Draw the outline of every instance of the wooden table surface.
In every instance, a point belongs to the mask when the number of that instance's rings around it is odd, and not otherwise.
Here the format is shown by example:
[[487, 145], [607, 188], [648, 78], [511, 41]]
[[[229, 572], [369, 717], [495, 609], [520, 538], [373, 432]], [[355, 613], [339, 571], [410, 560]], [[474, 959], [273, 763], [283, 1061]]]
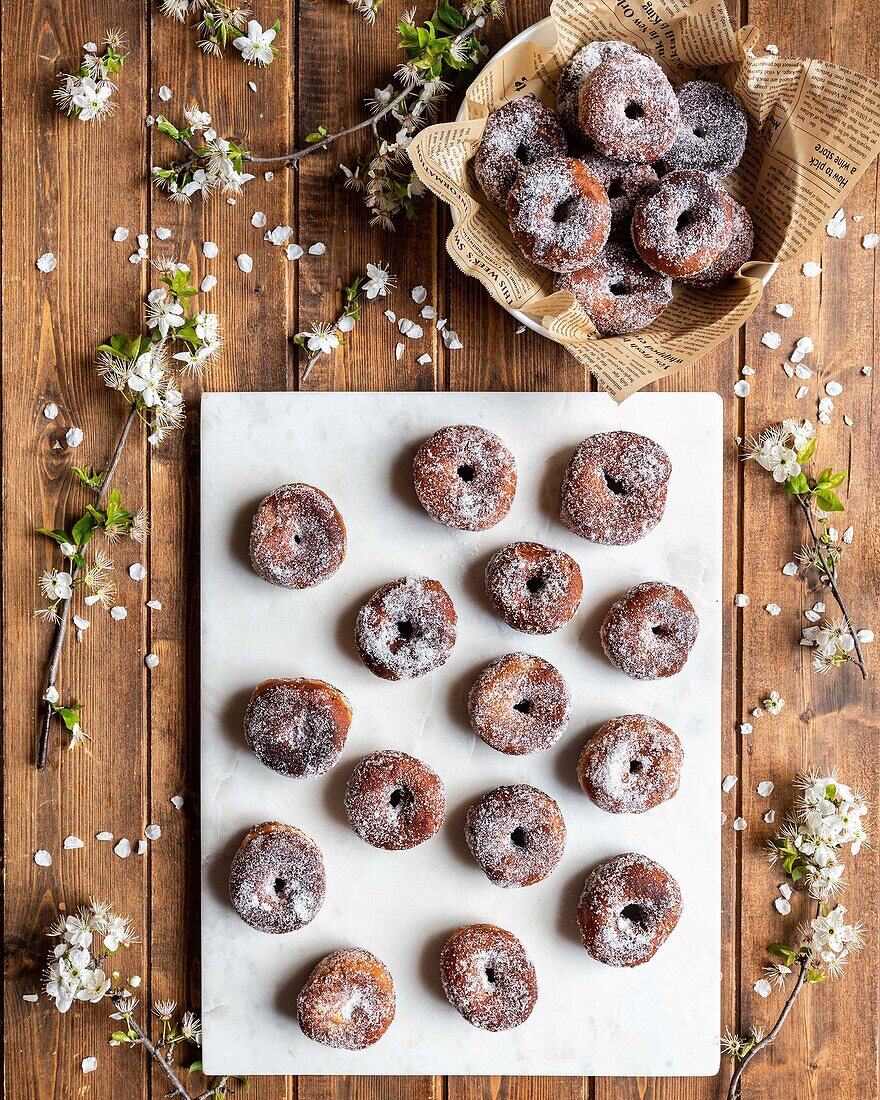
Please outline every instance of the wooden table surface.
[[[277, 153], [322, 122], [334, 130], [360, 117], [362, 97], [386, 83], [396, 61], [391, 27], [403, 4], [387, 0], [372, 31], [342, 0], [258, 0], [257, 17], [282, 19], [281, 58], [264, 72], [201, 55], [192, 36], [143, 0], [3, 0], [3, 450], [6, 1045], [7, 1097], [160, 1098], [165, 1082], [136, 1050], [109, 1050], [106, 1007], [79, 1004], [63, 1018], [48, 1001], [25, 1003], [20, 996], [37, 991], [47, 943], [43, 933], [61, 902], [72, 908], [91, 896], [109, 897], [141, 930], [125, 966], [143, 975], [142, 997], [198, 1005], [198, 457], [199, 390], [295, 390], [301, 366], [292, 335], [337, 310], [336, 287], [373, 261], [387, 260], [401, 287], [389, 305], [402, 307], [416, 283], [460, 334], [464, 349], [447, 353], [434, 331], [395, 362], [396, 332], [373, 306], [345, 348], [315, 368], [308, 387], [343, 389], [584, 389], [592, 384], [573, 360], [539, 335], [516, 335], [514, 322], [444, 255], [447, 213], [430, 197], [395, 236], [367, 227], [357, 197], [340, 187], [337, 162], [354, 159], [355, 145], [307, 160], [300, 172], [253, 181], [237, 204], [174, 206], [146, 183], [146, 171], [162, 138], [144, 126], [144, 117], [199, 99], [226, 132], [245, 132], [252, 147]], [[746, 329], [667, 387], [720, 391], [726, 407], [725, 561], [726, 667], [723, 714], [724, 772], [741, 777], [725, 799], [722, 1022], [739, 1028], [770, 1023], [781, 1005], [779, 993], [763, 1001], [751, 990], [782, 923], [771, 906], [780, 877], [765, 865], [766, 808], [785, 809], [789, 778], [800, 767], [834, 765], [878, 805], [877, 675], [862, 685], [854, 670], [818, 677], [794, 640], [818, 591], [779, 570], [799, 550], [801, 529], [767, 479], [739, 461], [734, 442], [787, 415], [815, 415], [816, 382], [801, 404], [781, 368], [784, 350], [803, 334], [812, 336], [820, 377], [844, 383], [833, 428], [822, 430], [823, 456], [850, 471], [848, 521], [856, 524], [856, 545], [843, 575], [856, 621], [875, 626], [880, 599], [876, 505], [880, 466], [878, 384], [859, 370], [873, 359], [880, 304], [876, 252], [862, 249], [859, 238], [879, 225], [876, 165], [847, 199], [846, 213], [865, 215], [842, 242], [823, 235], [778, 274]], [[60, 750], [56, 731], [48, 771], [34, 771], [35, 711], [51, 630], [35, 617], [38, 574], [53, 561], [52, 548], [32, 531], [83, 507], [84, 497], [68, 473], [71, 463], [103, 465], [121, 425], [125, 408], [93, 372], [95, 346], [115, 330], [137, 330], [149, 270], [127, 262], [136, 232], [169, 226], [176, 256], [203, 275], [202, 240], [221, 243], [210, 307], [221, 315], [227, 343], [221, 363], [201, 380], [186, 382], [187, 427], [153, 452], [141, 434], [127, 448], [117, 479], [125, 500], [150, 507], [153, 531], [141, 558], [150, 570], [145, 585], [120, 581], [129, 616], [122, 624], [96, 613], [83, 645], [69, 644], [61, 668], [62, 695], [80, 694], [91, 741], [73, 754]], [[845, 905], [871, 926], [868, 949], [840, 982], [808, 989], [779, 1040], [746, 1077], [747, 1100], [839, 1095], [862, 1100], [877, 1096], [877, 847], [850, 863]], [[250, 1097], [351, 1100], [495, 1100], [704, 1100], [724, 1095], [727, 1066], [717, 1079], [595, 1080], [538, 1078], [254, 1079]], [[880, 51], [880, 15], [875, 5], [855, 0], [730, 0], [731, 18], [756, 23], [781, 52], [827, 58], [876, 76]], [[118, 25], [131, 45], [111, 120], [98, 126], [65, 119], [49, 104], [56, 73], [76, 63], [83, 43]], [[326, 242], [326, 255], [289, 263], [249, 222], [258, 208], [304, 243]], [[135, 838], [149, 821], [164, 829], [146, 857], [121, 860], [93, 837], [100, 829]], [[546, 0], [510, 0], [508, 13], [491, 35], [494, 47], [547, 13]], [[788, 704], [743, 739], [737, 723], [774, 687]], [[732, 395], [745, 362], [756, 369], [747, 401]], [[34, 259], [48, 249], [59, 256], [55, 273], [39, 274]], [[82, 425], [86, 441], [74, 452], [64, 443], [68, 426]], [[780, 353], [759, 345], [768, 327], [784, 334]], [[821, 260], [821, 278], [803, 278], [801, 259]], [[770, 801], [757, 797], [756, 783], [769, 778], [778, 788]], [[253, 273], [240, 273], [234, 257], [245, 250], [254, 256]], [[68, 833], [86, 839], [83, 850], [61, 852]], [[52, 868], [34, 866], [38, 847], [54, 853]], [[79, 1062], [96, 1054], [98, 1071], [84, 1078]], [[795, 306], [791, 321], [772, 314], [782, 300]], [[738, 590], [752, 596], [746, 612], [732, 610]], [[110, 239], [117, 224], [132, 230], [126, 245]], [[161, 663], [148, 675], [142, 657], [152, 649]], [[784, 609], [775, 619], [762, 610], [773, 599]], [[166, 109], [157, 92], [163, 84], [175, 95]], [[145, 593], [163, 603], [162, 612], [148, 612]], [[54, 422], [42, 415], [51, 400], [61, 409]], [[729, 825], [738, 813], [749, 822], [742, 834]], [[182, 812], [168, 804], [178, 792], [187, 795]], [[120, 566], [138, 556], [121, 550]]]

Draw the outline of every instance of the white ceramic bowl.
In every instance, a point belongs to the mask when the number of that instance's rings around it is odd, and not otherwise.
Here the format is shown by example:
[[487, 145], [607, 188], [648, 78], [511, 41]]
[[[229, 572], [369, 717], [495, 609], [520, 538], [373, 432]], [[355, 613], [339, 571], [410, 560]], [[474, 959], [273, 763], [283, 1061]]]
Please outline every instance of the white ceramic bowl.
[[[506, 43], [493, 57], [489, 65], [514, 48], [525, 42], [531, 42], [537, 45], [552, 45], [556, 38], [553, 20], [548, 16], [524, 30]], [[541, 323], [520, 310], [504, 306], [505, 310], [526, 327], [552, 340], [558, 340], [555, 336], [542, 327]], [[755, 261], [746, 266], [746, 270], [751, 275], [759, 277], [765, 287], [776, 271], [779, 264]], [[465, 109], [464, 99], [455, 121], [464, 121]], [[458, 220], [455, 210], [451, 210], [454, 225]]]

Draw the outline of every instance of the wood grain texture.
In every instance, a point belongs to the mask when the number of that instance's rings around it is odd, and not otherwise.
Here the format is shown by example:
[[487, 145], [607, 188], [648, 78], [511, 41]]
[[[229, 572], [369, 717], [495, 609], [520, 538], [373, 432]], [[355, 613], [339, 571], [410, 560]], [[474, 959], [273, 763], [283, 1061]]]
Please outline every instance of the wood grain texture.
[[[106, 1012], [79, 1004], [67, 1017], [19, 998], [36, 990], [46, 945], [41, 932], [60, 903], [72, 908], [92, 894], [110, 896], [143, 932], [125, 962], [144, 976], [143, 997], [198, 1001], [198, 396], [206, 389], [586, 389], [592, 382], [559, 348], [517, 325], [445, 256], [448, 214], [430, 198], [395, 236], [366, 226], [357, 196], [341, 188], [336, 165], [356, 159], [359, 140], [307, 159], [297, 173], [259, 174], [237, 202], [176, 207], [147, 186], [146, 169], [168, 146], [142, 123], [149, 112], [176, 116], [193, 97], [260, 154], [280, 153], [322, 122], [332, 130], [360, 114], [363, 96], [386, 84], [397, 61], [390, 28], [402, 4], [387, 0], [372, 31], [340, 0], [261, 0], [257, 18], [282, 20], [282, 59], [265, 71], [202, 56], [191, 33], [161, 16], [153, 0], [3, 0], [3, 508], [5, 934], [7, 983], [5, 1095], [14, 1100], [64, 1100], [76, 1096], [159, 1100], [166, 1087], [136, 1051], [108, 1051]], [[844, 384], [833, 429], [823, 431], [822, 455], [850, 469], [847, 521], [857, 526], [853, 560], [844, 580], [856, 620], [871, 626], [880, 602], [880, 534], [874, 513], [878, 471], [876, 383], [858, 369], [873, 360], [880, 297], [876, 253], [861, 249], [859, 237], [880, 223], [875, 169], [846, 200], [846, 212], [865, 214], [843, 242], [822, 238], [806, 254], [823, 262], [821, 279], [804, 279], [796, 261], [780, 272], [745, 331], [673, 381], [671, 389], [720, 391], [725, 397], [725, 598], [724, 771], [741, 779], [725, 800], [722, 1021], [732, 1026], [767, 1025], [781, 1001], [751, 991], [781, 921], [771, 906], [778, 878], [765, 867], [763, 814], [771, 805], [782, 816], [794, 767], [833, 765], [879, 803], [876, 678], [863, 686], [849, 671], [823, 679], [810, 671], [808, 655], [790, 643], [819, 592], [779, 571], [797, 552], [802, 530], [763, 476], [738, 461], [735, 440], [795, 412], [815, 419], [818, 388], [832, 376]], [[34, 709], [49, 633], [33, 616], [39, 572], [53, 559], [31, 528], [73, 513], [84, 501], [67, 474], [70, 464], [104, 463], [125, 412], [92, 371], [95, 344], [112, 332], [137, 326], [148, 269], [126, 263], [136, 232], [170, 227], [171, 241], [151, 246], [219, 279], [207, 302], [223, 319], [227, 348], [218, 368], [186, 384], [187, 428], [153, 454], [140, 434], [130, 444], [117, 479], [126, 502], [148, 504], [155, 522], [147, 548], [119, 547], [118, 565], [143, 560], [149, 579], [138, 586], [120, 570], [125, 623], [95, 612], [82, 645], [69, 644], [61, 669], [62, 695], [84, 695], [90, 745], [70, 756], [54, 745], [48, 773], [33, 772]], [[745, 1081], [744, 1100], [844, 1094], [869, 1100], [878, 1093], [877, 852], [851, 860], [846, 906], [873, 926], [866, 954], [841, 983], [807, 990], [776, 1046], [753, 1065]], [[725, 1096], [727, 1069], [714, 1079], [447, 1078], [257, 1078], [249, 1094], [259, 1100], [704, 1100]], [[826, 57], [877, 76], [880, 15], [855, 0], [745, 0], [728, 3], [733, 19], [757, 23], [781, 51]], [[418, 320], [409, 290], [420, 283], [465, 346], [448, 352], [427, 322], [423, 341], [406, 341], [372, 302], [348, 343], [304, 382], [294, 333], [337, 315], [339, 283], [362, 273], [367, 262], [387, 262], [399, 281], [389, 308]], [[56, 71], [76, 65], [82, 43], [111, 26], [123, 27], [131, 54], [119, 81], [117, 116], [100, 127], [63, 119], [49, 104]], [[802, 405], [781, 369], [782, 352], [807, 333], [820, 371]], [[327, 253], [291, 263], [249, 221], [258, 208], [272, 225], [290, 224], [303, 247], [323, 240]], [[93, 837], [102, 828], [135, 840], [149, 821], [164, 832], [145, 857], [120, 860]], [[547, 13], [544, 0], [518, 0], [491, 34], [493, 48]], [[737, 725], [772, 687], [788, 701], [782, 716], [757, 720], [751, 737], [741, 738]], [[757, 370], [746, 402], [733, 398], [732, 387], [746, 361]], [[54, 274], [37, 273], [34, 258], [49, 249], [60, 259]], [[768, 327], [783, 333], [783, 348], [774, 354], [759, 344]], [[87, 439], [75, 452], [63, 440], [69, 425], [82, 425]], [[49, 870], [35, 867], [32, 853], [43, 846], [56, 858]], [[758, 798], [755, 785], [768, 777], [778, 785], [771, 799]], [[252, 274], [239, 272], [234, 258], [243, 251], [255, 258]], [[87, 841], [83, 850], [61, 853], [69, 832]], [[94, 1053], [99, 1071], [84, 1079], [79, 1061]], [[796, 306], [791, 321], [771, 312], [777, 300]], [[217, 261], [201, 256], [204, 239], [221, 244]], [[731, 608], [736, 590], [753, 598], [743, 613]], [[54, 423], [41, 416], [49, 399], [62, 409]], [[130, 242], [111, 242], [116, 224], [130, 228]], [[149, 650], [161, 658], [152, 674], [142, 664]], [[784, 607], [778, 619], [762, 611], [770, 599]], [[729, 825], [738, 813], [750, 823], [739, 835]], [[163, 611], [147, 613], [146, 598], [161, 599]], [[186, 796], [182, 812], [169, 805], [173, 794]], [[174, 93], [167, 104], [156, 94], [163, 83]]]

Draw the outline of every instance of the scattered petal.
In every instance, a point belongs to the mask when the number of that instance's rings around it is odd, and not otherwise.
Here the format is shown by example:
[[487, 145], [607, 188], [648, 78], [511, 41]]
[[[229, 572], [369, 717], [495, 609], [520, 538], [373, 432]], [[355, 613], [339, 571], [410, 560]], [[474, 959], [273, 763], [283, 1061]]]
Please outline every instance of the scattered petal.
[[44, 417], [48, 420], [52, 420], [56, 419], [59, 413], [59, 409], [57, 403], [51, 402], [44, 407], [43, 412]]
[[869, 629], [862, 629], [857, 631], [856, 638], [862, 644], [869, 644], [873, 642], [875, 638], [875, 635], [873, 631]]
[[794, 375], [794, 370], [789, 363], [783, 363], [783, 370], [785, 374], [786, 374], [788, 378], [792, 378]]
[[743, 593], [737, 593], [735, 596], [735, 607], [744, 608], [750, 604], [750, 597]]
[[159, 658], [157, 654], [152, 651], [145, 656], [144, 660], [145, 666], [149, 669], [153, 669], [157, 667], [159, 663]]
[[115, 228], [113, 235], [113, 242], [121, 242], [127, 240], [129, 236], [129, 230], [125, 227], [120, 226]]
[[155, 230], [155, 236], [160, 240], [164, 241], [170, 238], [173, 232], [167, 227], [157, 227]]
[[805, 617], [809, 622], [814, 623], [819, 622], [821, 618], [821, 615], [811, 609], [809, 609], [804, 612]]
[[263, 228], [267, 223], [267, 215], [262, 211], [255, 211], [251, 218], [251, 224], [257, 228]]
[[733, 392], [737, 397], [744, 398], [748, 396], [751, 388], [749, 381], [742, 379], [737, 381], [733, 388]]
[[36, 265], [39, 270], [44, 273], [52, 272], [57, 266], [57, 260], [54, 254], [49, 251], [40, 255], [36, 261]]
[[781, 896], [788, 900], [791, 899], [793, 892], [791, 886], [787, 882], [783, 882], [778, 888]]
[[740, 724], [739, 731], [742, 736], [746, 736], [750, 735], [753, 731], [753, 727], [752, 723], [748, 722], [744, 722]]
[[787, 576], [792, 576], [796, 575], [798, 571], [798, 567], [797, 563], [793, 561], [788, 561], [782, 568], [782, 573]]
[[70, 448], [75, 448], [81, 445], [84, 439], [84, 433], [82, 429], [78, 427], [70, 427], [65, 436], [67, 444]]
[[73, 617], [73, 621], [74, 625], [78, 630], [83, 631], [89, 628], [90, 624], [89, 620], [87, 620], [80, 616], [75, 614]]
[[802, 272], [804, 276], [810, 278], [818, 276], [823, 271], [820, 263], [813, 261], [807, 261], [802, 266]]
[[427, 297], [427, 289], [423, 286], [419, 285], [412, 288], [411, 293], [412, 300], [417, 304], [421, 304], [425, 302]]
[[795, 368], [793, 373], [798, 379], [805, 380], [812, 377], [812, 369], [805, 364], [798, 363]]
[[774, 906], [779, 913], [784, 916], [791, 914], [791, 904], [785, 897], [779, 897], [774, 900]]
[[257, 90], [257, 84], [252, 80], [248, 80], [248, 87], [254, 94]]
[[148, 844], [146, 840], [139, 839], [136, 844], [136, 850], [135, 848], [136, 855], [141, 856], [145, 854], [148, 848]]
[[161, 85], [158, 92], [159, 97], [164, 103], [170, 100], [172, 96], [172, 90], [166, 85]]
[[202, 250], [204, 257], [210, 259], [216, 258], [219, 252], [219, 247], [214, 241], [207, 241], [203, 243]]
[[112, 841], [114, 838], [111, 832], [102, 831], [95, 834], [97, 841]]
[[210, 293], [216, 286], [218, 281], [216, 276], [212, 274], [206, 274], [200, 284], [200, 291], [203, 293]]
[[768, 780], [767, 781], [763, 781], [758, 784], [756, 789], [759, 796], [763, 797], [767, 797], [774, 791], [774, 783]]
[[131, 845], [128, 839], [123, 837], [119, 841], [113, 848], [114, 853], [120, 858], [127, 858], [132, 853]]
[[862, 247], [869, 250], [877, 247], [878, 243], [880, 243], [880, 236], [876, 233], [870, 233], [864, 235], [862, 238]]
[[84, 841], [78, 837], [73, 835], [68, 835], [63, 842], [63, 850], [72, 850], [79, 849], [84, 847]]
[[733, 823], [733, 829], [738, 832], [744, 831], [747, 827], [747, 823], [745, 819], [741, 817], [736, 817]]
[[[279, 225], [266, 232], [263, 239], [276, 246], [279, 247], [285, 244], [293, 233], [293, 228], [288, 225]], [[302, 249], [299, 254], [302, 255]]]
[[52, 865], [53, 859], [50, 853], [46, 850], [41, 849], [35, 852], [33, 859], [36, 865], [42, 867], [48, 867]]
[[832, 397], [838, 396], [843, 392], [843, 388], [842, 384], [835, 380], [831, 380], [826, 383], [825, 390], [828, 395]]
[[794, 310], [793, 306], [788, 303], [778, 303], [775, 307], [775, 312], [779, 315], [790, 319], [793, 316]]
[[772, 330], [764, 332], [761, 339], [761, 343], [769, 348], [774, 350], [780, 347], [782, 340], [781, 335], [777, 332]]
[[398, 342], [395, 347], [395, 359], [399, 362], [402, 358], [405, 350], [405, 346], [402, 342]]
[[132, 580], [137, 581], [143, 581], [147, 575], [147, 569], [139, 562], [134, 562], [129, 568], [128, 572]]
[[748, 365], [744, 365], [741, 371], [742, 375], [749, 377], [754, 376], [756, 372], [754, 368]]
[[303, 254], [303, 248], [298, 244], [293, 243], [286, 246], [286, 255], [288, 260], [298, 260]]
[[135, 974], [131, 976], [128, 980], [127, 984], [130, 988], [135, 989], [139, 988], [142, 982], [141, 976]]
[[39, 999], [39, 994], [22, 994], [22, 1000], [29, 1003], [38, 1003]]
[[727, 775], [722, 782], [722, 791], [727, 794], [736, 784], [738, 780], [737, 776], [733, 775]]
[[82, 1059], [81, 1064], [82, 1071], [84, 1074], [94, 1072], [97, 1068], [98, 1062], [96, 1057], [92, 1056]]
[[145, 249], [149, 246], [149, 235], [146, 233], [141, 233], [137, 235], [137, 243], [140, 249]]
[[432, 320], [436, 317], [436, 308], [432, 305], [424, 305], [420, 312], [421, 317], [425, 319]]
[[149, 824], [144, 830], [144, 834], [147, 839], [151, 841], [158, 840], [161, 836], [161, 827], [157, 824]]
[[804, 386], [800, 386], [796, 392], [795, 397], [799, 400], [803, 398], [807, 395], [808, 391], [808, 387]]
[[184, 798], [179, 795], [175, 795], [170, 798], [170, 802], [175, 808], [179, 810], [183, 808], [184, 802]]
[[158, 600], [153, 599], [146, 601], [146, 606], [152, 609], [158, 611], [162, 610], [162, 603]]
[[864, 365], [861, 369], [861, 373], [866, 376], [870, 377], [874, 368], [870, 365]]
[[781, 612], [781, 608], [778, 604], [774, 603], [768, 603], [765, 608], [766, 612], [770, 615], [774, 617], [778, 616]]
[[123, 621], [127, 616], [127, 610], [124, 606], [116, 605], [110, 608], [110, 616], [116, 621]]
[[308, 247], [308, 254], [318, 256], [323, 255], [326, 251], [326, 245], [322, 242], [317, 242]]
[[432, 362], [432, 357], [429, 353], [425, 353], [417, 358], [417, 363], [422, 365], [426, 365]]
[[245, 273], [250, 273], [253, 268], [253, 260], [251, 256], [245, 253], [237, 255], [236, 261], [239, 269]]

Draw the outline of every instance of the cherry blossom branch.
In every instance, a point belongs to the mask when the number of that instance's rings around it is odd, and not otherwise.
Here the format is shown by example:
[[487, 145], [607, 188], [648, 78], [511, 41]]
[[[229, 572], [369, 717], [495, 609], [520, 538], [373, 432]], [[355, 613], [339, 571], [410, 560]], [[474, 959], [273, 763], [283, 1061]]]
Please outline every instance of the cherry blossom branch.
[[[138, 1041], [157, 1064], [171, 1083], [173, 1092], [169, 1095], [178, 1096], [186, 1100], [195, 1100], [190, 1095], [174, 1071], [171, 1065], [149, 1038], [144, 1030], [133, 1016], [127, 1016], [127, 1022], [132, 1031], [136, 1034]], [[203, 1096], [211, 1096], [210, 1091]]]
[[[52, 719], [54, 712], [52, 704], [47, 697], [55, 686], [62, 651], [68, 628], [72, 598], [64, 600], [56, 627], [48, 662], [41, 707], [42, 713], [37, 755], [37, 771], [45, 770], [47, 763], [49, 737]], [[122, 429], [110, 462], [102, 477], [96, 501], [96, 508], [100, 509], [104, 502], [113, 477], [117, 468], [132, 426], [138, 414], [137, 405], [132, 405]], [[75, 564], [71, 573], [71, 585], [75, 582], [79, 574], [80, 568], [79, 564]]]
[[855, 662], [858, 666], [864, 679], [867, 679], [867, 669], [856, 629], [853, 624], [846, 604], [836, 582], [836, 569], [823, 553], [821, 541], [817, 532], [809, 501], [799, 494], [796, 498], [805, 517], [813, 544], [813, 552], [821, 575], [831, 592], [843, 615], [846, 626], [853, 640], [856, 657]]

